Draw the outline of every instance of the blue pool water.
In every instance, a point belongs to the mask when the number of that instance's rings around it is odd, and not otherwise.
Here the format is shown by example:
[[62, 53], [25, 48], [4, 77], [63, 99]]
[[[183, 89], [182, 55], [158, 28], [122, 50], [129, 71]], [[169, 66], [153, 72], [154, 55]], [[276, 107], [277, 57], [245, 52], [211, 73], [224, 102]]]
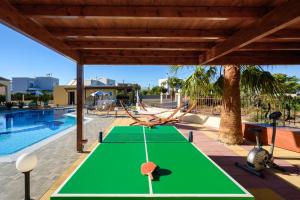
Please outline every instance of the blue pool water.
[[7, 155], [14, 153], [29, 146], [47, 138], [60, 132], [75, 125], [77, 120], [73, 117], [67, 116], [64, 115], [69, 111], [67, 110], [56, 110], [52, 109], [50, 110], [38, 110], [16, 111], [9, 113], [0, 114], [0, 156]]

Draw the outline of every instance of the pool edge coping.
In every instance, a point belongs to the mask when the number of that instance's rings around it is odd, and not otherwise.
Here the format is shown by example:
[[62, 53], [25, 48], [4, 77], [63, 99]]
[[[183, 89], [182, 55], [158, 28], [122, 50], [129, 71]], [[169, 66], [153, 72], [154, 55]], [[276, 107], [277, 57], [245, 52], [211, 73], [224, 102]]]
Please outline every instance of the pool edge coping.
[[[23, 154], [24, 153], [32, 153], [37, 150], [44, 146], [45, 146], [50, 143], [65, 135], [66, 135], [72, 131], [76, 130], [77, 125], [75, 123], [74, 125], [64, 130], [39, 141], [33, 144], [18, 151], [11, 154], [7, 155], [0, 156], [0, 163], [8, 163], [15, 162], [19, 156]], [[86, 124], [94, 120], [94, 119], [89, 117], [85, 117], [83, 118], [87, 120], [83, 122]], [[67, 116], [72, 117], [76, 118], [77, 117], [73, 114], [69, 113], [64, 115]]]

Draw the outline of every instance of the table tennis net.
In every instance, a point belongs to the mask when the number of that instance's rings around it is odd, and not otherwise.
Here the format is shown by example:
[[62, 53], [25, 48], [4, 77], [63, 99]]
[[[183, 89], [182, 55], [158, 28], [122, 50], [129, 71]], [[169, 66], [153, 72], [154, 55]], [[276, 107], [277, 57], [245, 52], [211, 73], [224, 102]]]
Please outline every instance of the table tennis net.
[[[165, 132], [146, 132], [146, 142], [149, 143], [182, 143], [189, 142], [179, 133], [169, 132], [171, 133]], [[125, 133], [112, 133], [107, 136], [103, 141], [105, 143], [142, 143], [145, 141], [143, 132], [129, 132]]]

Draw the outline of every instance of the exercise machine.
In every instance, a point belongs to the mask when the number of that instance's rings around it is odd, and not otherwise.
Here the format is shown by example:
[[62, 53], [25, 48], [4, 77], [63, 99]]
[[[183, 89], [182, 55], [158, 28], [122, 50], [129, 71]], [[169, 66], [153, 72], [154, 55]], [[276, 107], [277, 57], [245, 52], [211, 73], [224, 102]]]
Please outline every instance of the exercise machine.
[[274, 158], [273, 156], [275, 144], [276, 134], [276, 124], [277, 120], [279, 120], [283, 113], [279, 112], [274, 112], [269, 115], [269, 119], [272, 120], [272, 135], [270, 151], [269, 152], [261, 146], [259, 139], [259, 135], [263, 132], [260, 128], [254, 128], [250, 130], [255, 133], [256, 141], [256, 146], [248, 153], [247, 160], [246, 164], [241, 164], [237, 162], [235, 164], [236, 166], [245, 170], [255, 175], [263, 178], [262, 170], [266, 169], [267, 168], [273, 168], [277, 170], [279, 170], [283, 172], [287, 171], [283, 168], [274, 163]]

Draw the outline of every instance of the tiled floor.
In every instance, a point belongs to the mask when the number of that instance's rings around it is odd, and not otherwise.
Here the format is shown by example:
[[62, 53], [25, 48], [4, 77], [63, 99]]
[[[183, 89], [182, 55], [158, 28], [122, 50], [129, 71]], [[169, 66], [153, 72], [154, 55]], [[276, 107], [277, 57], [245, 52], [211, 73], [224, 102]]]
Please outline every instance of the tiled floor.
[[[259, 190], [268, 194], [273, 195], [277, 193], [277, 197], [279, 198], [279, 195], [283, 199], [289, 199], [293, 200], [300, 199], [300, 188], [299, 165], [293, 165], [287, 161], [283, 160], [276, 160], [276, 164], [277, 163], [285, 167], [289, 171], [285, 178], [296, 179], [293, 181], [287, 181], [274, 174], [274, 172], [265, 172], [266, 178], [262, 179], [252, 175], [238, 168], [233, 164], [236, 162], [242, 163], [246, 161], [244, 156], [253, 146], [251, 145], [229, 146], [222, 144], [217, 141], [217, 130], [206, 128], [208, 127], [201, 127], [193, 131], [194, 135], [194, 143], [205, 153], [210, 157], [234, 178], [242, 185], [247, 189], [255, 192]], [[177, 127], [187, 136], [188, 132], [194, 127], [189, 128], [188, 124], [178, 124]], [[291, 152], [290, 154], [294, 155], [295, 160], [298, 160], [300, 155], [295, 154]], [[280, 151], [275, 152], [275, 156], [280, 157]], [[261, 199], [271, 199], [266, 197]], [[244, 152], [242, 157], [241, 152]], [[270, 194], [270, 190], [272, 190]]]
[[[282, 174], [277, 174], [273, 172], [266, 172], [266, 178], [262, 179], [252, 175], [234, 166], [234, 162], [245, 162], [245, 155], [247, 155], [248, 150], [252, 148], [252, 145], [230, 146], [222, 144], [217, 141], [217, 130], [206, 127], [196, 126], [188, 124], [178, 124], [176, 125], [187, 137], [188, 131], [193, 130], [194, 134], [194, 143], [205, 153], [209, 156], [235, 179], [254, 195], [257, 200], [278, 200], [282, 199], [295, 200], [300, 200], [299, 164], [300, 156], [299, 154], [276, 148], [275, 156], [280, 157], [287, 157], [290, 159], [281, 159], [276, 163], [284, 165], [288, 169], [291, 174], [284, 175], [282, 178]], [[43, 197], [41, 200], [49, 200], [50, 195], [84, 158], [84, 155], [72, 165], [54, 184]], [[127, 125], [132, 122], [129, 118], [119, 118], [111, 125]]]

